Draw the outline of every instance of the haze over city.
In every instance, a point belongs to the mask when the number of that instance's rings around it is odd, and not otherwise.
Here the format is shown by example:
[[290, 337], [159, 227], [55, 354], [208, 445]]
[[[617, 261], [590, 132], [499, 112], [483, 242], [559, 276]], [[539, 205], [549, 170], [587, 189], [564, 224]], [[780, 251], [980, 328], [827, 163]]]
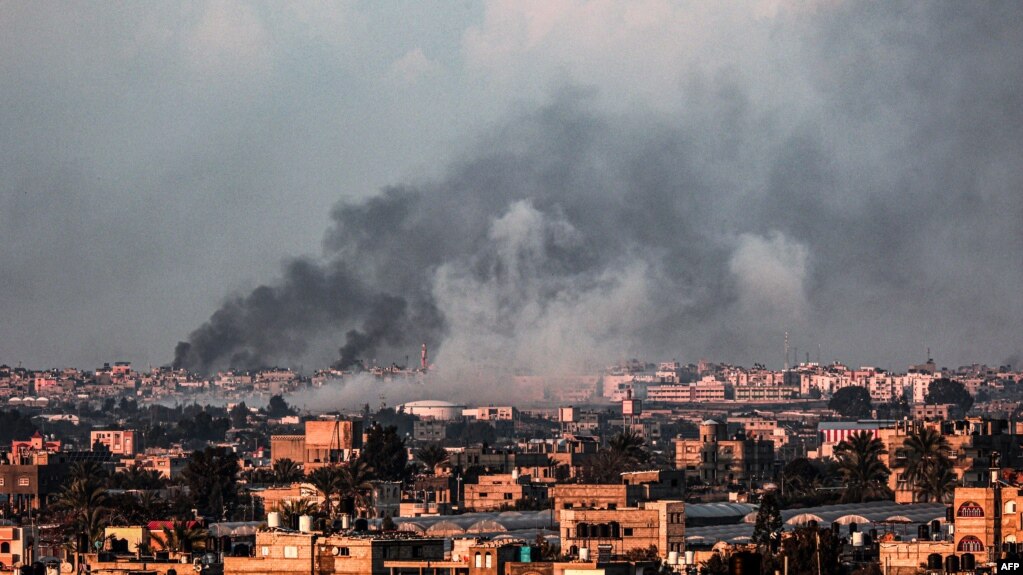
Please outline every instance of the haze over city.
[[765, 3], [525, 3], [350, 5], [201, 3], [156, 5], [5, 3], [0, 24], [0, 138], [0, 269], [0, 360], [34, 367], [89, 366], [122, 359], [141, 365], [177, 364], [200, 371], [276, 365], [314, 369], [342, 360], [341, 346], [364, 359], [399, 362], [427, 341], [440, 365], [486, 364], [542, 372], [572, 372], [629, 357], [702, 359], [781, 367], [783, 332], [803, 351], [832, 360], [900, 369], [923, 360], [929, 347], [942, 365], [1019, 363], [1023, 237], [1020, 162], [1023, 64], [1018, 7], [1012, 4]]

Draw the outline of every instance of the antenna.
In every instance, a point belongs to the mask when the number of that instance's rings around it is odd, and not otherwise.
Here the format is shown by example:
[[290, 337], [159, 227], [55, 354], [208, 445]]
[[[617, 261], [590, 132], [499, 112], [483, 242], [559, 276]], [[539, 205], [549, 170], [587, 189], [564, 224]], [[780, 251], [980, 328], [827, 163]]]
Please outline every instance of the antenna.
[[784, 334], [784, 343], [785, 355], [784, 368], [786, 371], [789, 370], [789, 334], [787, 330]]

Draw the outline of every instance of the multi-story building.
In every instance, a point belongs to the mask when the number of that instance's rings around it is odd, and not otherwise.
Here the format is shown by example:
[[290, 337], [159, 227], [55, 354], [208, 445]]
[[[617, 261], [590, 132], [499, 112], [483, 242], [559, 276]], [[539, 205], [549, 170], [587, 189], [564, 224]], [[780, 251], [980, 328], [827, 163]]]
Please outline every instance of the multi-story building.
[[94, 447], [101, 446], [112, 455], [128, 457], [132, 457], [137, 453], [138, 449], [136, 438], [137, 436], [135, 430], [113, 429], [95, 429], [90, 432], [90, 444]]
[[491, 511], [512, 509], [518, 505], [536, 506], [546, 502], [548, 489], [546, 485], [533, 483], [528, 475], [520, 476], [516, 471], [509, 474], [485, 475], [479, 477], [479, 482], [475, 484], [465, 484], [465, 509], [476, 511]]
[[16, 457], [24, 457], [28, 456], [30, 452], [56, 452], [61, 450], [61, 441], [56, 439], [46, 440], [37, 430], [29, 440], [13, 440], [11, 446], [11, 453]]
[[353, 450], [359, 449], [362, 444], [362, 427], [360, 421], [340, 420], [313, 420], [305, 422], [305, 433], [301, 435], [271, 435], [271, 454], [274, 461], [287, 458], [301, 464], [306, 471], [336, 462], [348, 460], [353, 454]]
[[10, 512], [19, 513], [32, 509], [39, 509], [44, 506], [50, 495], [58, 492], [62, 487], [70, 465], [66, 453], [52, 453], [44, 452], [30, 452], [26, 455], [12, 458], [8, 463], [0, 464], [0, 501], [7, 501], [5, 506]]
[[683, 472], [674, 470], [653, 470], [623, 473], [619, 484], [559, 484], [551, 487], [551, 496], [554, 501], [554, 509], [590, 508], [595, 509], [612, 509], [638, 506], [641, 502], [663, 499], [683, 499], [686, 480]]
[[774, 463], [774, 442], [745, 437], [742, 433], [732, 436], [728, 436], [726, 424], [713, 420], [706, 420], [700, 424], [700, 437], [696, 439], [675, 438], [675, 469], [684, 470], [687, 476], [697, 477], [706, 484], [713, 485], [742, 484], [758, 480], [765, 480], [772, 476]]
[[950, 555], [956, 556], [954, 563], [962, 567], [962, 571], [974, 571], [964, 566], [972, 564], [978, 566], [998, 560], [1003, 552], [1015, 551], [1023, 538], [1023, 490], [1016, 486], [1002, 485], [999, 481], [990, 481], [990, 485], [982, 487], [956, 487], [952, 506], [949, 511], [952, 524], [946, 527], [937, 522], [939, 529], [936, 533], [932, 529], [927, 529], [927, 538], [916, 538], [910, 541], [880, 543], [880, 563], [884, 566], [913, 568], [936, 559], [944, 563]]
[[582, 548], [588, 551], [582, 555], [596, 555], [606, 549], [613, 556], [621, 556], [630, 552], [656, 548], [659, 556], [665, 559], [669, 552], [684, 552], [685, 524], [685, 504], [681, 501], [660, 500], [640, 503], [638, 507], [632, 507], [611, 509], [576, 508], [560, 510], [560, 526], [562, 550], [572, 556], [580, 556]]
[[325, 535], [319, 533], [293, 532], [276, 530], [257, 532], [253, 557], [224, 557], [224, 575], [262, 575], [268, 573], [284, 575], [390, 575], [392, 567], [402, 562], [415, 563], [425, 567], [428, 563], [444, 563], [444, 540], [412, 537], [402, 534], [373, 536]]
[[889, 480], [889, 486], [895, 493], [896, 501], [906, 503], [916, 501], [913, 487], [905, 478], [906, 454], [904, 443], [909, 436], [926, 428], [934, 429], [942, 435], [950, 446], [953, 470], [959, 483], [968, 485], [982, 483], [986, 480], [994, 455], [998, 454], [1003, 464], [1012, 468], [1018, 464], [1021, 453], [1021, 437], [1010, 433], [1008, 421], [980, 418], [969, 418], [965, 420], [949, 421], [923, 421], [917, 420], [903, 421], [878, 431], [878, 437], [884, 444], [887, 450], [880, 458], [892, 471]]
[[33, 548], [31, 543], [37, 538], [37, 531], [35, 527], [21, 526], [0, 526], [0, 571], [6, 570], [18, 565], [31, 565], [34, 559], [32, 552]]

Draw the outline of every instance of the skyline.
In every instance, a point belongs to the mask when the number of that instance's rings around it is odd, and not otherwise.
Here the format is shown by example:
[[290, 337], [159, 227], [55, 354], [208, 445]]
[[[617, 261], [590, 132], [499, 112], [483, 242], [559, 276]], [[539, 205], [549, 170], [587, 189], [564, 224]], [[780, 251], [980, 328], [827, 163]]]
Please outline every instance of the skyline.
[[735, 364], [780, 364], [784, 331], [831, 359], [898, 369], [921, 361], [928, 346], [942, 365], [1020, 363], [1023, 271], [1023, 179], [1017, 158], [1023, 157], [1023, 47], [1019, 5], [795, 5], [759, 1], [742, 7], [653, 2], [622, 6], [598, 3], [331, 6], [218, 3], [150, 6], [7, 4], [0, 25], [0, 96], [11, 104], [0, 111], [0, 287], [0, 361], [37, 366], [96, 366], [120, 359], [160, 366], [219, 309], [233, 314], [234, 332], [208, 331], [220, 349], [194, 364], [216, 368], [233, 357], [282, 365], [328, 365], [353, 329], [376, 340], [376, 358], [402, 358], [426, 340], [442, 362], [496, 358], [553, 372], [607, 357], [704, 357]]

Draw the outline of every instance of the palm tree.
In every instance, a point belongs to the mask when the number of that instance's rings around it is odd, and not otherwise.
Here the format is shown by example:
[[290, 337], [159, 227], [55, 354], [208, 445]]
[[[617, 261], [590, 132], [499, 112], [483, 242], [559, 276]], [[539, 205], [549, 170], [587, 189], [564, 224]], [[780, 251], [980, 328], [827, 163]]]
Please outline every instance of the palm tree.
[[913, 485], [914, 491], [921, 502], [935, 501], [941, 502], [951, 489], [951, 485], [956, 479], [951, 471], [952, 465], [950, 460], [951, 448], [946, 438], [934, 428], [922, 428], [909, 434], [903, 442], [902, 450], [906, 459], [904, 475], [907, 481]]
[[[68, 513], [68, 519], [66, 525], [78, 536], [84, 537], [89, 543], [102, 540], [109, 510], [106, 506], [108, 498], [106, 488], [94, 481], [87, 479], [76, 479], [67, 484], [57, 496], [54, 502], [54, 508]], [[75, 537], [75, 548], [80, 553], [88, 550], [77, 549], [79, 538]]]
[[613, 436], [608, 443], [608, 448], [624, 456], [637, 464], [645, 462], [650, 457], [644, 447], [645, 442], [642, 436], [628, 427], [621, 432]]
[[161, 533], [154, 533], [150, 536], [166, 551], [176, 554], [204, 550], [206, 545], [207, 531], [200, 528], [194, 521], [175, 521], [169, 526], [164, 526]]
[[287, 500], [279, 502], [275, 510], [281, 514], [282, 524], [292, 528], [297, 524], [298, 518], [304, 515], [314, 516], [319, 510], [317, 503], [306, 498], [294, 500]]
[[309, 483], [323, 495], [324, 499], [323, 507], [325, 515], [329, 518], [333, 518], [333, 499], [335, 495], [339, 495], [341, 490], [340, 466], [335, 464], [317, 468], [307, 474], [306, 478]]
[[618, 450], [607, 448], [601, 448], [588, 463], [584, 470], [584, 479], [585, 483], [599, 484], [620, 483], [620, 474], [631, 469], [634, 462], [626, 455]]
[[839, 443], [835, 450], [838, 469], [846, 485], [846, 489], [842, 496], [842, 502], [863, 502], [891, 498], [893, 494], [886, 484], [890, 471], [879, 458], [886, 452], [883, 443], [867, 431], [851, 434], [847, 439]]
[[302, 480], [303, 476], [301, 467], [294, 461], [288, 458], [283, 458], [274, 461], [272, 468], [273, 476], [273, 483], [276, 485], [287, 485]]
[[433, 474], [437, 466], [449, 460], [449, 454], [439, 443], [431, 443], [415, 451], [415, 456], [425, 467], [428, 474]]
[[339, 495], [342, 500], [348, 500], [352, 501], [356, 514], [360, 516], [366, 515], [371, 503], [370, 498], [373, 487], [372, 481], [375, 477], [374, 470], [364, 460], [358, 459], [351, 462], [347, 465], [339, 468]]

